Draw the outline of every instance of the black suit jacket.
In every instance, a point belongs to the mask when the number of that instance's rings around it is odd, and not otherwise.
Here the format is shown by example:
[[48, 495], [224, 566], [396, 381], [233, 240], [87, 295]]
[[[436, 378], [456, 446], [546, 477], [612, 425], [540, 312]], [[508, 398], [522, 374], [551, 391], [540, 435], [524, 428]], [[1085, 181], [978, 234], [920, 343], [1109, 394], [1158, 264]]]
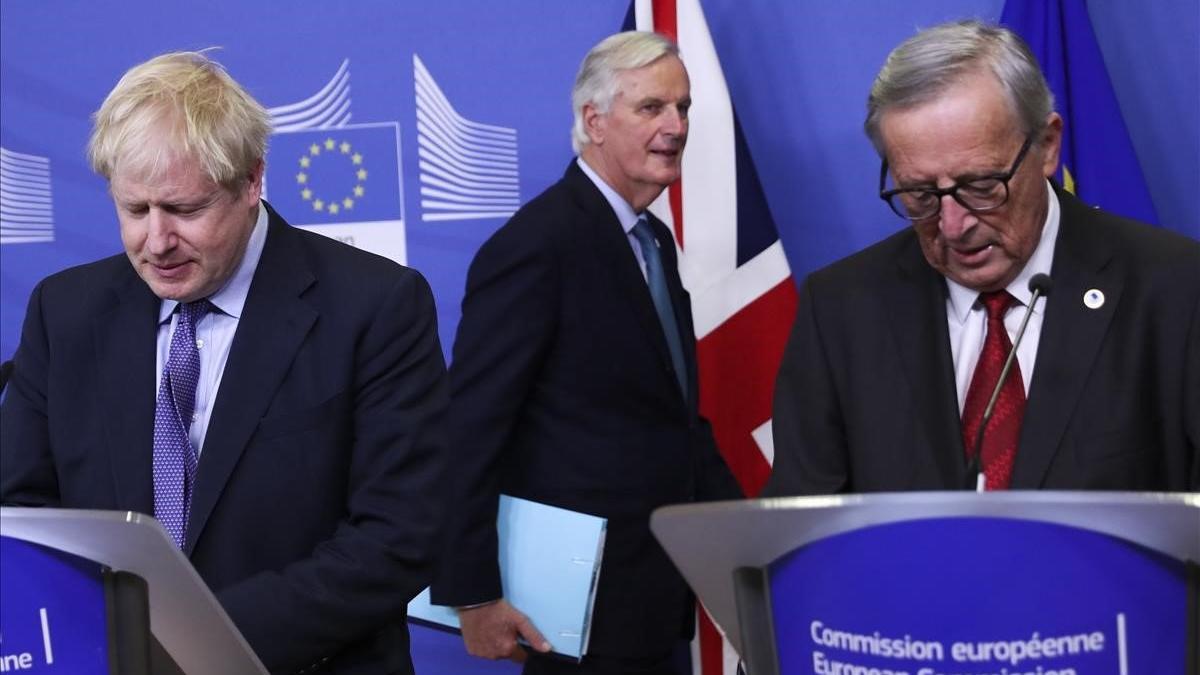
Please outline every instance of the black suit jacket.
[[436, 603], [464, 606], [501, 597], [495, 524], [499, 492], [608, 518], [608, 528], [589, 653], [623, 656], [662, 654], [691, 629], [689, 590], [648, 529], [650, 511], [665, 504], [741, 496], [737, 486], [718, 453], [708, 424], [698, 416], [694, 337], [688, 296], [680, 284], [672, 236], [660, 220], [650, 217], [658, 242], [683, 343], [689, 389], [685, 397], [676, 379], [663, 332], [633, 250], [609, 203], [573, 161], [563, 179], [526, 205], [481, 248], [471, 266], [451, 367], [452, 400], [449, 425], [459, 488], [445, 555], [432, 591]]
[[[1092, 209], [1059, 190], [1060, 228], [1052, 266], [1053, 290], [1049, 295], [1012, 480], [1013, 489], [1069, 489], [1173, 491], [1200, 490], [1200, 242]], [[926, 263], [912, 229], [907, 230], [810, 276], [803, 286], [796, 322], [778, 377], [774, 410], [775, 463], [766, 495], [952, 489], [965, 485], [965, 463], [945, 307], [946, 281]], [[1089, 289], [1100, 289], [1107, 299], [1097, 310], [1086, 307], [1082, 298]]]
[[[386, 673], [410, 671], [405, 622], [406, 603], [430, 580], [435, 532], [444, 505], [438, 487], [445, 460], [441, 422], [448, 396], [430, 289], [418, 273], [324, 237], [292, 228], [271, 210], [267, 238], [230, 351], [201, 454], [184, 550], [267, 667], [285, 673], [327, 660], [324, 672]], [[0, 498], [4, 503], [152, 512], [152, 435], [155, 400], [155, 352], [159, 302], [122, 255], [54, 274], [34, 289], [0, 423]]]

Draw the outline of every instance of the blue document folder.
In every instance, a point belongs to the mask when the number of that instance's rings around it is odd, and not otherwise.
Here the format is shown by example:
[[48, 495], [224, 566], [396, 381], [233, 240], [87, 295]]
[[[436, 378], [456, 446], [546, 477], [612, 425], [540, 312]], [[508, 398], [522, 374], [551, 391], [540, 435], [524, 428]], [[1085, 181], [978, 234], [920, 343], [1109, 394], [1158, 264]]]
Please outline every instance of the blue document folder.
[[[551, 644], [554, 652], [577, 659], [586, 654], [596, 586], [599, 578], [607, 519], [502, 494], [500, 498], [497, 524], [499, 543], [499, 563], [505, 598], [526, 615]], [[408, 605], [409, 618], [457, 629], [460, 623], [453, 608], [431, 604], [427, 588]]]

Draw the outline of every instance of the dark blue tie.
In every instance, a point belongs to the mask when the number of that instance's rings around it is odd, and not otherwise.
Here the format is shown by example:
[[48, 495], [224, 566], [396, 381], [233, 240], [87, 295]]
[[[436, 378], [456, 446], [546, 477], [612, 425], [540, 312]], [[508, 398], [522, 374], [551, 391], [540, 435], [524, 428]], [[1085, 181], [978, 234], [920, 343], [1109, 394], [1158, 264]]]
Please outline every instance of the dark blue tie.
[[647, 273], [647, 281], [655, 308], [662, 326], [679, 386], [685, 397], [687, 396], [687, 378], [679, 329], [677, 324], [657, 242], [649, 224], [644, 216], [638, 220], [632, 231], [640, 246]]
[[179, 315], [169, 347], [169, 354], [161, 377], [154, 422], [153, 461], [154, 515], [179, 547], [183, 547], [197, 465], [197, 456], [188, 435], [195, 406], [196, 391], [200, 369], [200, 361], [195, 329], [197, 322], [212, 308], [207, 299], [179, 305]]

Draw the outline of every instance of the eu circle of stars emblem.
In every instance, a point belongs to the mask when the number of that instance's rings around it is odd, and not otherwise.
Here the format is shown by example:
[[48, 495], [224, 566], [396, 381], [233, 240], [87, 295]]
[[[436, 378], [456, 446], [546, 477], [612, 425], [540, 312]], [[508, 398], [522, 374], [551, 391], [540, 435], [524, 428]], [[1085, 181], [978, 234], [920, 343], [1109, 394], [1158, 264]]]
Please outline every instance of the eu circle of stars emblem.
[[[295, 177], [301, 199], [311, 204], [313, 211], [333, 215], [354, 209], [356, 200], [362, 199], [366, 192], [367, 170], [363, 165], [363, 155], [355, 150], [349, 141], [328, 137], [322, 142], [312, 142], [298, 160], [300, 170]], [[342, 177], [343, 190], [330, 190], [322, 193], [317, 191], [313, 178], [314, 170], [322, 168], [322, 175], [329, 176], [325, 171], [334, 171], [332, 177]]]

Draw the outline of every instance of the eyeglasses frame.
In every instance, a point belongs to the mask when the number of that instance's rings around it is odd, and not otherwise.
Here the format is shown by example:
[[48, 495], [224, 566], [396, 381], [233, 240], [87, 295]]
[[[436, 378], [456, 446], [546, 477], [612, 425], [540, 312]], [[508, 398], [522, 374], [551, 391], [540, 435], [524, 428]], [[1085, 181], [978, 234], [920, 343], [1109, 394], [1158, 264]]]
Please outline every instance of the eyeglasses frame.
[[[1022, 162], [1033, 144], [1036, 134], [1028, 134], [1009, 171], [976, 177], [967, 181], [959, 182], [946, 188], [898, 188], [884, 191], [889, 166], [886, 157], [882, 160], [879, 183], [879, 195], [898, 216], [913, 221], [925, 220], [939, 215], [941, 211], [942, 198], [949, 195], [960, 205], [973, 212], [984, 212], [994, 210], [1006, 204], [1010, 195], [1009, 182], [1019, 169]], [[1005, 189], [1004, 199], [994, 206], [983, 208], [973, 207], [963, 202], [958, 195], [958, 190], [973, 182], [982, 180], [999, 180]], [[899, 212], [890, 198], [905, 192], [919, 192], [937, 196], [937, 208], [930, 214], [915, 218]]]

